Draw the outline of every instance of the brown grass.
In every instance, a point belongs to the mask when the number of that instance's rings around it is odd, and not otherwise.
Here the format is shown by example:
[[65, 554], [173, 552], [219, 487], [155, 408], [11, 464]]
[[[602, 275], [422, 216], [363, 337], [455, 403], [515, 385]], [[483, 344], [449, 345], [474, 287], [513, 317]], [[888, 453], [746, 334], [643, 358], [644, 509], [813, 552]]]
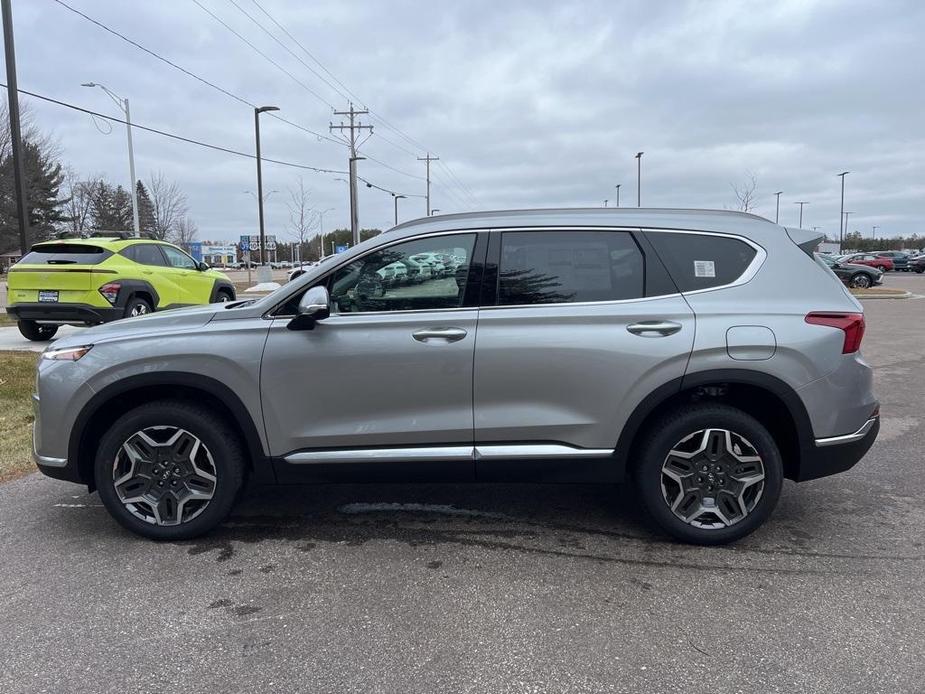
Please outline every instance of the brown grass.
[[31, 397], [34, 388], [35, 368], [39, 355], [32, 352], [0, 352], [0, 481], [6, 481], [35, 469], [31, 456], [31, 427], [33, 420]]

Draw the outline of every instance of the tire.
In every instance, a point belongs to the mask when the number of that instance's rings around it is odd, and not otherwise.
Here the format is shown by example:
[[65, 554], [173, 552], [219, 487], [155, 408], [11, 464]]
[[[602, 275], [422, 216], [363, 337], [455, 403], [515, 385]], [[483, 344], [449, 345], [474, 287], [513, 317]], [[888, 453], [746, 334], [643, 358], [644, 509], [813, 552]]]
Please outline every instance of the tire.
[[925, 273], [925, 268], [916, 268], [915, 271], [918, 274], [922, 274], [924, 271]]
[[217, 302], [222, 303], [233, 301], [234, 299], [230, 291], [223, 289], [217, 293]]
[[20, 333], [26, 338], [32, 341], [47, 341], [54, 337], [58, 330], [59, 326], [46, 324], [40, 324], [31, 320], [18, 320], [17, 325]]
[[[783, 482], [783, 465], [777, 445], [765, 427], [753, 417], [738, 409], [721, 403], [703, 403], [685, 406], [667, 414], [646, 429], [639, 452], [638, 462], [632, 471], [634, 484], [645, 510], [659, 528], [677, 540], [693, 544], [714, 545], [729, 543], [747, 536], [767, 520], [777, 503]], [[691, 457], [670, 456], [672, 450]], [[738, 454], [730, 452], [729, 441]], [[757, 455], [758, 460], [741, 460]]]
[[869, 275], [862, 272], [858, 272], [849, 279], [849, 286], [853, 288], [863, 289], [868, 288], [872, 285], [872, 281]]
[[[143, 405], [127, 413], [117, 420], [101, 439], [94, 465], [95, 483], [104, 506], [118, 523], [132, 532], [154, 540], [177, 540], [197, 537], [213, 529], [227, 517], [243, 484], [246, 461], [243, 445], [235, 430], [223, 419], [204, 407], [183, 401], [163, 400]], [[129, 448], [136, 455], [135, 462], [128, 456]], [[164, 465], [164, 455], [170, 456]]]
[[134, 296], [127, 301], [123, 316], [124, 318], [135, 317], [149, 314], [153, 312], [153, 308], [148, 300], [142, 297]]

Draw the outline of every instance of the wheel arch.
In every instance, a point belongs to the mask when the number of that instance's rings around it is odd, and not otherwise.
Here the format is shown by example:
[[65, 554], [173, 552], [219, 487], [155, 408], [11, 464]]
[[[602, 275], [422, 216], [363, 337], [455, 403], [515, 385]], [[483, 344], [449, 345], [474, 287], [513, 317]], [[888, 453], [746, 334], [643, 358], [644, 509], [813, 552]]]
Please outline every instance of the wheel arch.
[[93, 469], [96, 446], [109, 425], [120, 415], [137, 406], [158, 399], [182, 399], [208, 406], [231, 423], [240, 434], [250, 462], [248, 473], [253, 481], [273, 483], [275, 478], [256, 425], [243, 403], [228, 386], [210, 377], [186, 372], [158, 372], [132, 376], [104, 388], [95, 394], [77, 416], [68, 443], [68, 459], [74, 462], [80, 480], [94, 489]]
[[236, 300], [236, 291], [234, 286], [229, 280], [218, 278], [214, 281], [210, 296], [209, 303], [217, 303], [219, 293], [223, 290], [230, 292], [231, 300]]
[[160, 300], [158, 293], [152, 284], [144, 280], [128, 279], [123, 280], [117, 280], [122, 286], [117, 299], [117, 306], [124, 309], [132, 298], [136, 296], [143, 296], [147, 298], [151, 304], [152, 310], [157, 310]]
[[621, 466], [631, 474], [633, 466], [632, 454], [646, 429], [665, 412], [688, 403], [702, 401], [716, 401], [732, 405], [758, 419], [769, 431], [780, 448], [786, 479], [801, 480], [800, 470], [806, 450], [814, 445], [812, 425], [805, 407], [794, 389], [783, 381], [771, 375], [745, 369], [722, 369], [692, 373], [670, 381], [654, 391], [639, 404], [628, 419], [619, 437], [616, 449]]

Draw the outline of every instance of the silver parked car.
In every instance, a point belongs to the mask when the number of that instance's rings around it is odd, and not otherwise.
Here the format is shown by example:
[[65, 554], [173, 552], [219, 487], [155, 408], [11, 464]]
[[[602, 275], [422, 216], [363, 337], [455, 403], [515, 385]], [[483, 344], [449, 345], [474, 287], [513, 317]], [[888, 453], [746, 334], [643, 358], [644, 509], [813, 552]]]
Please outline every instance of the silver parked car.
[[[677, 539], [706, 544], [729, 542], [746, 535], [770, 517], [785, 477], [800, 482], [847, 470], [860, 460], [878, 435], [880, 407], [871, 390], [871, 370], [859, 352], [865, 325], [861, 306], [813, 252], [821, 236], [739, 212], [624, 209], [515, 211], [441, 216], [405, 223], [319, 265], [262, 299], [165, 312], [91, 328], [52, 343], [40, 361], [35, 399], [34, 459], [45, 474], [96, 488], [108, 511], [129, 530], [157, 539], [188, 538], [208, 531], [226, 517], [244, 482], [279, 483], [382, 477], [440, 480], [631, 481], [654, 524]], [[358, 290], [379, 269], [424, 253], [457, 258], [455, 275], [394, 289]]]

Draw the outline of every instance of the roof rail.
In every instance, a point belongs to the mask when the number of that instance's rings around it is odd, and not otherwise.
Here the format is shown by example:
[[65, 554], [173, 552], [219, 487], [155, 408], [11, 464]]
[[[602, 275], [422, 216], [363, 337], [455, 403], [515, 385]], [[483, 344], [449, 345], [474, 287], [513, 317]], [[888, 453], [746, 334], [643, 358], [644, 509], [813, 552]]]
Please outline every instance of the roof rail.
[[130, 239], [135, 237], [131, 232], [121, 231], [95, 231], [90, 234], [90, 238], [111, 238], [113, 237], [121, 239]]

